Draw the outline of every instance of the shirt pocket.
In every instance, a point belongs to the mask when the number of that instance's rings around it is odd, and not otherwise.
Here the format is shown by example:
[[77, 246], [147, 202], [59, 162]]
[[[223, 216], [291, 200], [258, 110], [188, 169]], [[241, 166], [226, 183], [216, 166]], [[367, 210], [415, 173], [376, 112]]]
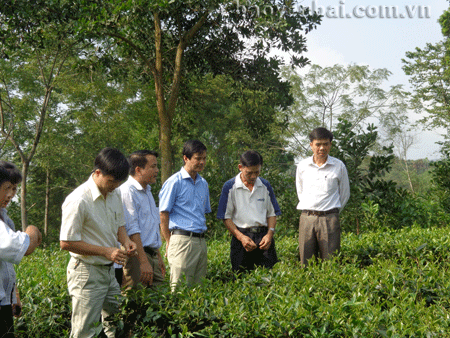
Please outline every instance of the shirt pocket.
[[326, 176], [324, 182], [324, 188], [326, 192], [332, 192], [337, 190], [338, 188], [338, 184], [339, 180], [338, 176], [332, 173], [327, 175]]

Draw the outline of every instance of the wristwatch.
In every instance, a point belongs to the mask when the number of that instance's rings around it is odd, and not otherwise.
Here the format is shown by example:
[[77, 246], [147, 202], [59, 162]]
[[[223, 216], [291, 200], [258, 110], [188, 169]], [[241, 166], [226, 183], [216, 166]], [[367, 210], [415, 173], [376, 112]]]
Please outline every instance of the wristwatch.
[[272, 227], [267, 230], [271, 231], [275, 233], [275, 228]]

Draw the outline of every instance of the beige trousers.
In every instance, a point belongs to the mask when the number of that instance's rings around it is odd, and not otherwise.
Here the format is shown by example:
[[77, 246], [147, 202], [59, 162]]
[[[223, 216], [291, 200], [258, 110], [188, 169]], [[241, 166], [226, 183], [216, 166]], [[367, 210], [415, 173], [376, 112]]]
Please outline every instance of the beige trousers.
[[195, 284], [199, 284], [206, 275], [207, 267], [207, 249], [206, 240], [202, 238], [180, 235], [171, 235], [167, 255], [167, 256], [170, 267], [170, 280], [172, 292], [179, 283], [185, 282], [189, 287]]
[[115, 328], [105, 319], [110, 315], [119, 311], [119, 307], [121, 294], [119, 285], [116, 279], [113, 266], [101, 266], [88, 264], [72, 257], [69, 262], [67, 269], [67, 277], [69, 293], [72, 298], [72, 328], [70, 338], [88, 338], [96, 336], [100, 333], [102, 326], [97, 324], [102, 317], [103, 320], [103, 328], [106, 335], [110, 338], [115, 337]]
[[323, 259], [328, 259], [332, 255], [340, 250], [340, 238], [341, 232], [339, 218], [339, 214], [335, 213], [322, 216], [306, 215], [308, 214], [302, 213], [300, 217], [299, 228], [299, 246], [300, 260], [302, 265], [307, 266], [307, 262], [314, 256]]

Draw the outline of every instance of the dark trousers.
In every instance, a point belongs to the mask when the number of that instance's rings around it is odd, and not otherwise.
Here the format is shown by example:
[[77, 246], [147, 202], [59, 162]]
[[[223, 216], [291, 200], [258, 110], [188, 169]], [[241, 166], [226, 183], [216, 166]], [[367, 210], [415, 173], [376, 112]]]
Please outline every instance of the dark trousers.
[[12, 308], [11, 304], [6, 306], [1, 306], [0, 309], [0, 338], [14, 338], [14, 324], [13, 317]]
[[[274, 238], [268, 250], [262, 250], [258, 247], [252, 251], [247, 252], [240, 241], [233, 236], [231, 242], [230, 255], [233, 272], [234, 271], [240, 272], [254, 270], [258, 265], [270, 269], [278, 262], [275, 245], [275, 241]], [[262, 239], [267, 234], [267, 230], [257, 233], [253, 233], [241, 228], [238, 229], [245, 235], [251, 238], [258, 246]]]

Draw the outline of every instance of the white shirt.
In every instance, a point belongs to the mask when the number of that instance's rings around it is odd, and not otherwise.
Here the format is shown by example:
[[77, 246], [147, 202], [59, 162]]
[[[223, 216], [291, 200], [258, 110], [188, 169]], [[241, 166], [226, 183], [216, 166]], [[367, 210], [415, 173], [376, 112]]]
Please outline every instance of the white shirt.
[[236, 177], [226, 182], [224, 185], [219, 203], [217, 218], [222, 219], [231, 219], [236, 226], [242, 228], [247, 228], [255, 226], [267, 226], [267, 218], [281, 214], [278, 204], [276, 200], [269, 182], [258, 177], [251, 192], [244, 184], [239, 173]]
[[325, 211], [337, 208], [342, 209], [347, 202], [350, 196], [350, 189], [347, 171], [345, 166], [342, 161], [331, 156], [328, 156], [326, 163], [319, 167], [313, 160], [312, 156], [303, 160], [298, 164], [296, 174], [296, 186], [299, 202], [296, 209], [303, 210]]
[[10, 227], [0, 220], [0, 295], [0, 306], [5, 305], [10, 305], [13, 295], [15, 279], [11, 274], [14, 270], [11, 264], [18, 264], [26, 253], [30, 243], [30, 238], [26, 233], [18, 231], [19, 232], [14, 232]]
[[128, 236], [135, 234], [140, 234], [141, 240], [144, 247], [148, 246], [154, 249], [158, 249], [162, 245], [160, 233], [160, 218], [158, 208], [157, 208], [152, 194], [150, 185], [147, 185], [145, 190], [139, 182], [131, 176], [129, 176], [128, 180], [119, 187], [121, 194], [124, 211], [126, 225], [125, 225]]
[[[103, 197], [92, 177], [73, 191], [65, 200], [62, 206], [62, 223], [60, 235], [60, 240], [65, 241], [83, 241], [90, 244], [105, 247], [117, 247], [118, 235], [118, 228], [125, 225], [121, 198], [120, 193], [117, 189], [112, 192], [108, 193], [106, 199]], [[104, 257], [83, 255], [70, 252], [71, 256], [89, 264], [101, 265], [113, 263]]]

